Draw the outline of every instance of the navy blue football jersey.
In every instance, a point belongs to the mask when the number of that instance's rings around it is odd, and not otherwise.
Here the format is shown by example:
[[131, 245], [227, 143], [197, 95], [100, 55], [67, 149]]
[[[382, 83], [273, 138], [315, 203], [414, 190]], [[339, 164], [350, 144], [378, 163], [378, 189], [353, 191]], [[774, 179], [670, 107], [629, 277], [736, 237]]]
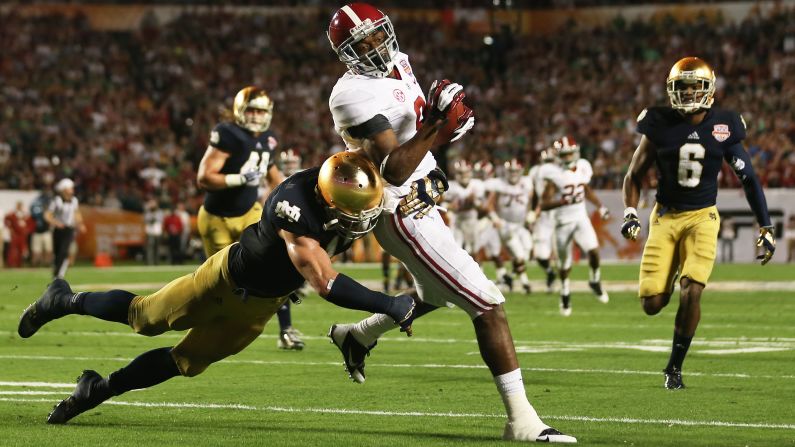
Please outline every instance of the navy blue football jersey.
[[232, 247], [229, 260], [230, 273], [238, 286], [247, 289], [249, 294], [260, 297], [278, 297], [285, 296], [303, 285], [304, 279], [294, 266], [287, 253], [285, 241], [277, 234], [280, 229], [302, 236], [307, 236], [317, 240], [331, 256], [338, 254], [350, 247], [352, 241], [340, 238], [334, 229], [326, 230], [324, 225], [329, 219], [315, 192], [319, 168], [316, 167], [299, 172], [288, 178], [271, 193], [264, 207], [261, 220], [245, 229], [241, 237], [240, 243]]
[[656, 163], [658, 174], [658, 183], [656, 199], [659, 204], [678, 210], [695, 210], [715, 205], [718, 188], [718, 176], [724, 159], [728, 156], [727, 149], [742, 141], [746, 135], [745, 123], [739, 113], [714, 107], [709, 110], [701, 123], [693, 126], [677, 111], [670, 107], [653, 107], [644, 110], [638, 117], [637, 131], [647, 137], [656, 146]]
[[[257, 168], [265, 173], [274, 164], [277, 141], [274, 134], [269, 130], [256, 136], [245, 129], [233, 123], [220, 123], [211, 132], [209, 145], [217, 149], [230, 154], [220, 172], [224, 174], [230, 174], [241, 173], [245, 164], [245, 172]], [[204, 206], [207, 212], [221, 217], [234, 217], [243, 215], [251, 208], [257, 199], [258, 193], [258, 186], [244, 186], [205, 192]]]

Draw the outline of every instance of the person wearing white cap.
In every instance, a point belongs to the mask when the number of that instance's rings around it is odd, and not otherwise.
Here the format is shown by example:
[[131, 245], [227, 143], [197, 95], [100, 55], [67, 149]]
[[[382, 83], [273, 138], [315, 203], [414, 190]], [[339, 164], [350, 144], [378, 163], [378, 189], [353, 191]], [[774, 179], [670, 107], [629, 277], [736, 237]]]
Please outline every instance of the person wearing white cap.
[[57, 278], [64, 278], [69, 262], [69, 248], [75, 236], [75, 227], [81, 232], [85, 232], [85, 226], [78, 205], [78, 200], [74, 195], [74, 182], [68, 178], [63, 178], [55, 186], [57, 195], [50, 205], [44, 217], [53, 228], [54, 267], [53, 276]]

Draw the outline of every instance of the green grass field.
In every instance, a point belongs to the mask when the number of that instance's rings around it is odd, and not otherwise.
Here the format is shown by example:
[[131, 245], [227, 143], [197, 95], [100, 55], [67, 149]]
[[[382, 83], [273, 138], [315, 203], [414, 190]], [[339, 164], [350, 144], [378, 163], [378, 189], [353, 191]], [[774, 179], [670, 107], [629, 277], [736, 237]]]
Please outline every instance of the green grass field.
[[[74, 379], [87, 367], [106, 375], [147, 349], [175, 344], [181, 334], [169, 333], [153, 339], [135, 335], [125, 326], [73, 315], [53, 322], [27, 341], [16, 336], [17, 320], [22, 310], [42, 292], [48, 280], [48, 270], [0, 271], [0, 445], [27, 446], [113, 445], [192, 446], [242, 445], [351, 446], [508, 445], [500, 440], [504, 423], [502, 403], [487, 369], [482, 365], [469, 318], [458, 309], [442, 309], [416, 322], [410, 339], [396, 332], [384, 337], [368, 360], [366, 385], [353, 384], [344, 372], [338, 350], [324, 338], [330, 323], [356, 321], [364, 314], [335, 307], [312, 295], [293, 311], [294, 325], [306, 334], [307, 347], [302, 353], [276, 350], [277, 323], [272, 320], [263, 336], [241, 354], [217, 364], [195, 379], [176, 378], [154, 388], [122, 395], [60, 427], [43, 423], [52, 406], [71, 392]], [[614, 292], [608, 305], [599, 304], [589, 293], [574, 293], [572, 317], [559, 317], [556, 294], [508, 295], [506, 306], [530, 400], [547, 423], [578, 437], [581, 445], [662, 446], [795, 446], [795, 291], [732, 291], [717, 284], [730, 281], [759, 281], [759, 286], [773, 289], [793, 279], [792, 266], [718, 265], [703, 298], [701, 326], [684, 365], [686, 390], [663, 390], [661, 370], [667, 361], [676, 307], [673, 303], [657, 317], [645, 317], [632, 292]], [[103, 288], [119, 282], [140, 293], [190, 270], [176, 267], [96, 269], [78, 266], [66, 276], [72, 284]], [[602, 276], [607, 282], [636, 280], [635, 265], [604, 266]], [[378, 279], [378, 268], [342, 269], [360, 279]], [[585, 269], [578, 266], [574, 279], [586, 279]]]

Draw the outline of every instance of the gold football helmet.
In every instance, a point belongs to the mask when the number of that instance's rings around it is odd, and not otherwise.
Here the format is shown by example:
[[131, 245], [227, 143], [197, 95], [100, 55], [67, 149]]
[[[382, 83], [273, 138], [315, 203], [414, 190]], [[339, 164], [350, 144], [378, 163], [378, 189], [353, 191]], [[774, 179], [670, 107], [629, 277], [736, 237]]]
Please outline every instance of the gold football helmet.
[[[252, 132], [259, 133], [265, 132], [269, 128], [272, 118], [273, 106], [273, 102], [264, 90], [253, 86], [249, 86], [240, 90], [235, 97], [233, 107], [233, 114], [236, 124]], [[265, 114], [245, 114], [250, 109], [264, 110]]]
[[340, 235], [349, 239], [356, 239], [362, 237], [372, 230], [383, 209], [383, 182], [377, 169], [370, 160], [358, 152], [345, 151], [333, 155], [326, 160], [321, 167], [318, 176], [318, 191], [326, 208], [331, 221], [325, 225], [327, 229], [335, 227]]
[[667, 91], [672, 107], [686, 114], [692, 114], [697, 113], [703, 109], [709, 109], [713, 103], [716, 86], [716, 78], [713, 70], [706, 62], [696, 57], [686, 57], [676, 62], [670, 71], [667, 80]]

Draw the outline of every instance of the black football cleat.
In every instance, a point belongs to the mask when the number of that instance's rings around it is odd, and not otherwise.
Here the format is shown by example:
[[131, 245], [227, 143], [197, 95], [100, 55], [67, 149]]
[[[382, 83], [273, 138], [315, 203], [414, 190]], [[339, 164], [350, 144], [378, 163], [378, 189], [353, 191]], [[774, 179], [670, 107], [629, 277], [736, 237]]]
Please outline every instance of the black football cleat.
[[589, 286], [595, 295], [596, 295], [599, 302], [604, 303], [609, 303], [609, 296], [604, 290], [602, 286], [600, 281], [589, 281]]
[[77, 385], [72, 395], [62, 401], [53, 408], [47, 419], [47, 424], [64, 424], [76, 416], [99, 405], [106, 400], [112, 397], [112, 393], [107, 383], [96, 371], [90, 370], [86, 370], [77, 378]]
[[48, 287], [42, 296], [33, 303], [27, 307], [20, 318], [18, 329], [18, 334], [23, 338], [29, 338], [47, 323], [71, 313], [70, 302], [74, 294], [66, 281], [62, 279], [55, 279]]
[[523, 288], [524, 292], [526, 295], [530, 295], [532, 292], [532, 288], [530, 284], [523, 284]]
[[333, 324], [329, 330], [328, 335], [332, 343], [336, 345], [343, 355], [344, 364], [350, 378], [357, 383], [365, 383], [365, 358], [370, 355], [370, 350], [377, 344], [375, 343], [368, 347], [363, 345], [354, 338], [351, 332], [353, 324]]
[[675, 368], [671, 370], [662, 370], [665, 376], [664, 387], [671, 390], [686, 388], [682, 380], [682, 375], [681, 370]]
[[508, 274], [504, 274], [502, 278], [502, 282], [511, 293], [513, 290], [513, 282], [514, 280], [512, 276]]
[[546, 279], [547, 293], [552, 293], [554, 289], [554, 283], [557, 277], [557, 276], [554, 270], [548, 270], [546, 274]]

